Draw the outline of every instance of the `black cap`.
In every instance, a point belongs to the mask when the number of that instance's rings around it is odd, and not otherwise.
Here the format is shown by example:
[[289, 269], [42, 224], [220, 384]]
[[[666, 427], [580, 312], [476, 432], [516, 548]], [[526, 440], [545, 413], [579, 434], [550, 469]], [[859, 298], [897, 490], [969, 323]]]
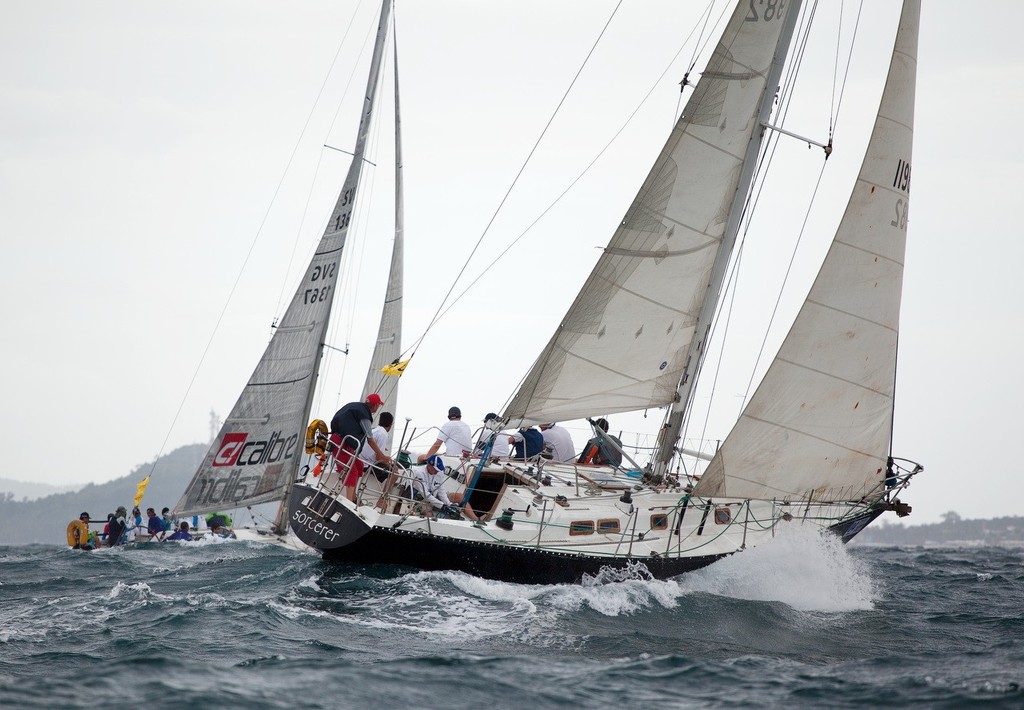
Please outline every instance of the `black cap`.
[[484, 421], [485, 423], [494, 420], [498, 418], [497, 414], [493, 412], [490, 412], [485, 416]]
[[91, 516], [86, 512], [82, 512], [79, 517], [86, 517], [91, 519]]
[[460, 408], [456, 406], [452, 406], [448, 411], [448, 418], [456, 417], [461, 418], [462, 414]]

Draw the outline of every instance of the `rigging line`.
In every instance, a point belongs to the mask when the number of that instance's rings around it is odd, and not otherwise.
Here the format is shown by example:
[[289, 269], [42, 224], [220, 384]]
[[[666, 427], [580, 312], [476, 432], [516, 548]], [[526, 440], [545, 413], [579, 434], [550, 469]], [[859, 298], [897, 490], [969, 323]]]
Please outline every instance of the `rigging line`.
[[[589, 171], [607, 151], [628, 126], [653, 94], [680, 56], [692, 37], [695, 30], [691, 29], [681, 46], [632, 112], [604, 146], [590, 162], [545, 209], [511, 242], [478, 275], [435, 319], [440, 320], [480, 281], [487, 272], [503, 259], [503, 257], [525, 237], [527, 233], [541, 221]], [[425, 336], [425, 331], [402, 353], [402, 357], [411, 350], [413, 350]]]
[[836, 41], [836, 50], [833, 71], [832, 92], [830, 109], [829, 126], [829, 136], [832, 137], [836, 105], [836, 91], [838, 68], [840, 55], [842, 32], [842, 23], [845, 7], [845, 0], [840, 2], [839, 16]]
[[[298, 150], [302, 137], [305, 133], [324, 88], [344, 43], [343, 37], [311, 109], [302, 128], [258, 228], [243, 259], [231, 288], [201, 356], [191, 377], [156, 457], [150, 470], [150, 475], [155, 472], [157, 463], [161, 458], [186, 402], [218, 332], [245, 270], [282, 187], [283, 183]], [[348, 31], [352, 24], [351, 18], [344, 37], [347, 37]]]
[[[293, 149], [292, 153], [281, 179], [282, 183], [317, 107], [336, 64], [341, 51], [353, 26], [353, 21], [364, 0], [360, 0], [348, 22], [345, 31], [319, 89], [316, 97]], [[308, 212], [309, 204], [322, 160], [324, 151], [321, 149], [298, 228], [279, 295], [277, 312], [281, 311], [285, 292], [295, 255], [300, 239], [301, 232]], [[353, 70], [346, 85], [339, 103], [339, 108], [347, 95], [355, 69], [353, 66]], [[338, 109], [336, 109], [328, 134], [332, 128], [337, 117]], [[360, 57], [365, 49], [366, 38], [360, 51]]]
[[[818, 192], [820, 188], [827, 162], [823, 161], [820, 167], [818, 176], [804, 215], [791, 255], [790, 260], [785, 273], [767, 326], [745, 391], [741, 408], [745, 407], [749, 398], [754, 378], [763, 356], [769, 334], [776, 318], [783, 294], [792, 270], [796, 254], [804, 236], [808, 220]], [[810, 33], [810, 29], [817, 6], [816, 2], [811, 10], [805, 30], [803, 44], [804, 48]], [[802, 63], [804, 55], [803, 49], [799, 55], [799, 60], [793, 74], [793, 84], [795, 87], [795, 79], [797, 71]], [[782, 117], [784, 119], [791, 105], [791, 95], [787, 97]]]
[[440, 317], [445, 305], [500, 211], [526, 168], [585, 67], [622, 3], [623, 0], [619, 0], [594, 43], [589, 51], [550, 117], [547, 123], [491, 217], [448, 291], [445, 295], [425, 331], [415, 343], [412, 351], [413, 355], [426, 335]]
[[786, 270], [780, 290], [761, 344], [744, 396], [744, 407], [748, 398], [755, 374], [763, 355], [767, 340], [779, 308], [780, 302], [791, 272], [795, 257], [803, 238], [812, 208], [826, 168], [826, 164], [823, 160], [820, 168], [819, 175], [806, 210], [803, 221]]
[[857, 34], [859, 29], [860, 22], [863, 9], [863, 0], [861, 1], [858, 12], [850, 45], [849, 55], [847, 58], [847, 62], [840, 91], [839, 102], [836, 106], [835, 113], [835, 125], [837, 126], [843, 98], [845, 94], [845, 89], [852, 60], [853, 47], [855, 46]]

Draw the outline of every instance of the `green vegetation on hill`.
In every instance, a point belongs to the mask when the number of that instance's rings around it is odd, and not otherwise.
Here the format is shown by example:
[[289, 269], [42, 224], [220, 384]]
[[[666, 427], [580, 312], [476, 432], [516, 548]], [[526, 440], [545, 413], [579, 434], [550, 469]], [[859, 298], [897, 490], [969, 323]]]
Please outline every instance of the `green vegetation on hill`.
[[[17, 501], [12, 494], [0, 494], [0, 544], [21, 544], [34, 543], [65, 544], [67, 524], [85, 511], [90, 514], [94, 523], [106, 521], [106, 516], [122, 504], [130, 510], [138, 483], [154, 468], [152, 462], [140, 466], [124, 477], [102, 484], [89, 484], [77, 492], [61, 493], [30, 501]], [[180, 498], [206, 451], [207, 444], [194, 444], [182, 447], [160, 458], [142, 501], [142, 507], [153, 507], [158, 511], [164, 507], [173, 507]]]

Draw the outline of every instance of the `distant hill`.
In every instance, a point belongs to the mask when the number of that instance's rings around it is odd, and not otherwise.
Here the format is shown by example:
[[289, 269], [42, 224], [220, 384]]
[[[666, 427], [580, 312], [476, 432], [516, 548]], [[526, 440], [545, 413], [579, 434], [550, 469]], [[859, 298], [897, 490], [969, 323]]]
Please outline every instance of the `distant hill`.
[[1024, 546], [1024, 517], [1002, 517], [990, 519], [964, 519], [952, 511], [944, 514], [942, 522], [930, 524], [908, 525], [886, 521], [870, 525], [855, 538], [854, 542], [872, 544], [917, 545], [968, 544]]
[[8, 493], [17, 501], [33, 500], [54, 494], [75, 491], [81, 489], [82, 485], [56, 485], [45, 483], [19, 481], [11, 479], [0, 478], [0, 498], [6, 498]]
[[[35, 500], [18, 500], [13, 492], [0, 493], [0, 544], [18, 544], [37, 543], [64, 544], [67, 524], [85, 510], [96, 521], [105, 521], [108, 513], [114, 512], [119, 505], [124, 505], [130, 511], [138, 483], [154, 468], [152, 462], [140, 466], [124, 477], [102, 484], [89, 484], [74, 492], [54, 493]], [[206, 452], [207, 444], [194, 444], [182, 447], [160, 458], [154, 474], [145, 492], [142, 505], [159, 510], [176, 504]]]

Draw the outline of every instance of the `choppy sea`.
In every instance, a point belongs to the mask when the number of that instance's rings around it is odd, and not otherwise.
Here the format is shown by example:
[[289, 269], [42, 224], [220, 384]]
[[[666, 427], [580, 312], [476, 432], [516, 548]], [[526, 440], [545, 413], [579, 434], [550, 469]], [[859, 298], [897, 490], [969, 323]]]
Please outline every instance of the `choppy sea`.
[[701, 570], [670, 580], [595, 578], [578, 585], [526, 586], [488, 581], [462, 574], [325, 564], [318, 556], [252, 543], [166, 543], [88, 553], [44, 545], [0, 547], [0, 707], [90, 707], [123, 705], [167, 707], [479, 708], [852, 707], [1024, 707], [1024, 550], [988, 547], [955, 549], [843, 546], [833, 540], [795, 532]]

